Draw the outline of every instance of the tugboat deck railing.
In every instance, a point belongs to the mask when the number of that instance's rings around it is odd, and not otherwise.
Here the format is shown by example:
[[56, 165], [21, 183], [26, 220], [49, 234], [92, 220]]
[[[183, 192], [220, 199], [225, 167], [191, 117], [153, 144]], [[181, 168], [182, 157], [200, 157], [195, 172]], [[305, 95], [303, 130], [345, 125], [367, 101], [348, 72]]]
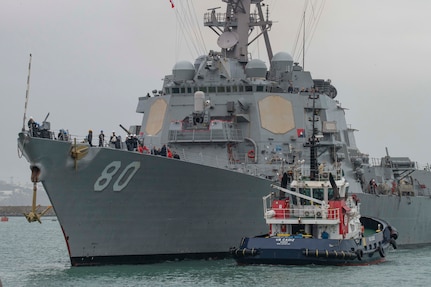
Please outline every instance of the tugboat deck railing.
[[326, 209], [326, 210], [316, 206], [304, 206], [300, 208], [265, 208], [265, 217], [267, 224], [329, 224], [336, 224], [340, 223], [340, 210], [337, 208], [330, 208]]

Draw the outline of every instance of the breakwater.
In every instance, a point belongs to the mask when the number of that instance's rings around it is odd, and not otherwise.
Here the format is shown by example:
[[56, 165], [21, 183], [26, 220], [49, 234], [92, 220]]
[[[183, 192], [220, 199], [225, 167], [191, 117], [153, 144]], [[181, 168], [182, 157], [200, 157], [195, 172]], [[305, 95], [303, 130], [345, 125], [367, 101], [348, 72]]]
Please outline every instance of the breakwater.
[[[0, 206], [0, 216], [23, 216], [24, 213], [27, 213], [31, 211], [31, 206]], [[55, 216], [55, 212], [52, 208], [43, 216]], [[38, 208], [38, 212], [41, 212], [45, 210], [47, 206], [41, 206]]]

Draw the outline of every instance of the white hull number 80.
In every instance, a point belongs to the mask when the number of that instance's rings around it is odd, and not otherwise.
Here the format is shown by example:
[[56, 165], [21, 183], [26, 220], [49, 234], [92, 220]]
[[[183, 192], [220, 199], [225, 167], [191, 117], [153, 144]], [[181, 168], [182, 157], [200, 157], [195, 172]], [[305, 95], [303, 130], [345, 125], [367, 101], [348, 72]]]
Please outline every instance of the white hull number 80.
[[[94, 184], [94, 191], [103, 191], [110, 184], [114, 177], [121, 168], [121, 161], [113, 161], [105, 167], [101, 174]], [[134, 161], [126, 166], [118, 177], [114, 182], [112, 187], [113, 191], [120, 191], [126, 187], [132, 178], [140, 167], [140, 161]]]

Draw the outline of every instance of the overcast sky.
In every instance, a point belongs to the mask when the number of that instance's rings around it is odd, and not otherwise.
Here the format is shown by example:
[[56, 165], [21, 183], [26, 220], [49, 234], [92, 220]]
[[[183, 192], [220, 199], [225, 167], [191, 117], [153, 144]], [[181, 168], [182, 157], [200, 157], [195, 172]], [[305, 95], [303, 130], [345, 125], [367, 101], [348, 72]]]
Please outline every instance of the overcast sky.
[[[135, 112], [139, 97], [154, 89], [161, 89], [163, 75], [171, 74], [173, 65], [180, 60], [194, 61], [200, 54], [181, 27], [186, 23], [186, 11], [196, 12], [194, 21], [201, 23], [207, 8], [222, 6], [224, 11], [224, 3], [216, 0], [172, 0], [176, 6], [173, 10], [168, 0], [74, 0], [69, 1], [47, 0], [0, 0], [0, 114], [3, 131], [0, 153], [0, 180], [29, 182], [30, 172], [26, 159], [18, 159], [16, 143], [17, 134], [21, 129], [23, 121], [29, 54], [33, 54], [27, 117], [32, 116], [40, 123], [50, 112], [51, 129], [66, 128], [73, 134], [85, 136], [89, 128], [97, 135], [102, 128], [108, 135], [113, 129], [120, 133], [119, 123], [127, 127], [141, 122], [141, 116]], [[371, 0], [354, 1], [344, 0], [311, 1], [314, 8], [323, 7], [323, 11], [305, 53], [305, 69], [310, 71], [314, 78], [331, 79], [338, 92], [337, 100], [345, 107], [347, 120], [351, 127], [357, 129], [356, 140], [361, 151], [373, 157], [385, 156], [385, 146], [393, 156], [408, 156], [421, 164], [431, 163], [430, 142], [430, 112], [431, 96], [429, 86], [431, 42], [431, 1]], [[305, 1], [297, 0], [269, 0], [270, 16], [275, 23], [270, 35], [274, 53], [281, 51], [292, 53]], [[206, 40], [198, 46], [218, 50], [213, 32], [207, 28], [199, 27]], [[260, 40], [260, 47], [250, 47], [254, 58], [261, 58], [269, 65]]]

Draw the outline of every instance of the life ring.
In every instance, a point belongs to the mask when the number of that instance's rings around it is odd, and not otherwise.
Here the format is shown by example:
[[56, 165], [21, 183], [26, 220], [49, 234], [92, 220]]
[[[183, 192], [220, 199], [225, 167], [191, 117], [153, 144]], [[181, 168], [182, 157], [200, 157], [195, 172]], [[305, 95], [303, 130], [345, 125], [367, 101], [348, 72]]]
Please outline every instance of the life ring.
[[321, 217], [321, 212], [319, 210], [316, 214], [317, 217]]
[[382, 258], [385, 257], [385, 252], [382, 246], [380, 245], [378, 249], [379, 253]]
[[253, 159], [255, 158], [255, 154], [254, 150], [250, 150], [247, 154], [248, 158]]
[[309, 212], [307, 211], [305, 211], [305, 216], [308, 217], [309, 216]]

